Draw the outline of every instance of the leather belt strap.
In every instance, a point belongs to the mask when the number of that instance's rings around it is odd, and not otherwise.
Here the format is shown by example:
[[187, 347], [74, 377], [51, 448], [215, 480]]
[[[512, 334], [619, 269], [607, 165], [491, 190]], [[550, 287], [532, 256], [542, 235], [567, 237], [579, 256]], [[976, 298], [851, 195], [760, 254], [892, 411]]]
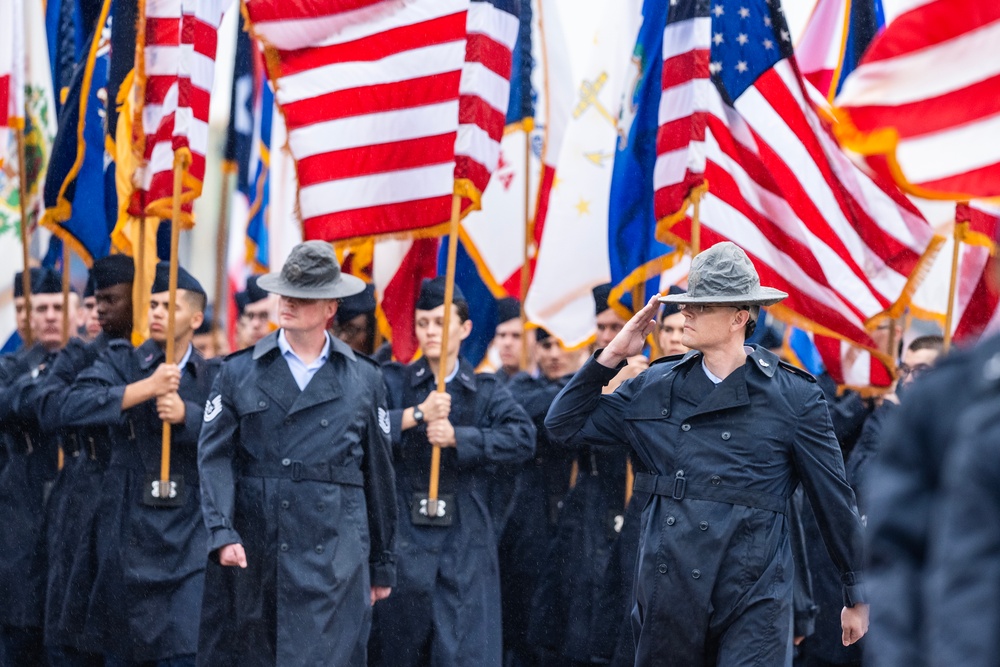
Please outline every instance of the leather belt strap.
[[680, 471], [674, 478], [640, 472], [635, 475], [634, 491], [662, 496], [677, 500], [690, 499], [705, 500], [743, 506], [785, 514], [788, 502], [784, 497], [769, 493], [712, 484], [689, 483]]
[[284, 459], [279, 463], [270, 463], [250, 462], [243, 465], [241, 471], [242, 476], [283, 479], [289, 479], [293, 481], [316, 481], [351, 486], [364, 487], [364, 479], [362, 473], [358, 468], [337, 466], [332, 465], [327, 462], [308, 464], [296, 460]]

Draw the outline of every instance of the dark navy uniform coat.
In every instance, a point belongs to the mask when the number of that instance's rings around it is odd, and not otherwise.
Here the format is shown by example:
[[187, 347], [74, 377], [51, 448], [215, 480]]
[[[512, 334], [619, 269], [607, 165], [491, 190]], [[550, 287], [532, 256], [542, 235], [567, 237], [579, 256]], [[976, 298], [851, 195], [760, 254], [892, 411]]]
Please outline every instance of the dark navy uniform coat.
[[78, 429], [62, 429], [61, 411], [67, 395], [79, 374], [94, 363], [112, 340], [103, 333], [89, 344], [75, 338], [71, 339], [55, 360], [40, 387], [35, 405], [39, 423], [47, 433], [60, 436], [66, 454], [64, 467], [59, 473], [48, 504], [48, 575], [46, 595], [45, 641], [47, 645], [85, 648], [82, 643], [86, 615], [96, 564], [92, 534], [101, 495], [100, 488], [110, 451], [106, 429], [102, 427]]
[[928, 552], [935, 508], [939, 505], [942, 467], [966, 413], [960, 407], [972, 404], [983, 391], [983, 373], [989, 369], [997, 370], [999, 362], [991, 361], [1000, 350], [1000, 336], [992, 336], [971, 349], [952, 352], [910, 386], [902, 398], [900, 407], [886, 420], [881, 448], [870, 469], [865, 484], [868, 496], [868, 531], [870, 564], [871, 630], [866, 640], [865, 658], [874, 665], [917, 667], [929, 665], [926, 639], [930, 631], [924, 597], [925, 584], [928, 580]]
[[[394, 538], [397, 520], [384, 384], [377, 364], [331, 337], [329, 357], [301, 391], [277, 345], [277, 331], [250, 348], [227, 356], [208, 403], [199, 449], [205, 523], [210, 535], [205, 553], [212, 554], [207, 574], [198, 662], [204, 665], [363, 665], [370, 624], [370, 587], [395, 585]], [[217, 549], [231, 543], [242, 543], [247, 555], [247, 569], [218, 565]]]
[[862, 526], [855, 510], [853, 493], [844, 478], [843, 462], [823, 395], [808, 375], [784, 365], [768, 350], [754, 349], [745, 363], [716, 387], [703, 371], [700, 353], [693, 352], [675, 365], [657, 364], [604, 397], [600, 388], [618, 372], [591, 359], [554, 402], [545, 424], [558, 437], [611, 445], [627, 441], [654, 477], [637, 476], [636, 490], [652, 492], [643, 514], [643, 533], [636, 573], [634, 620], [638, 665], [791, 665], [793, 564], [786, 513], [788, 501], [800, 479], [816, 509], [825, 540], [842, 573], [846, 604], [861, 601]]
[[185, 404], [185, 422], [172, 425], [171, 476], [184, 478], [183, 505], [174, 508], [154, 507], [142, 504], [148, 476], [159, 476], [162, 438], [162, 422], [158, 417], [153, 399], [122, 412], [121, 408], [125, 386], [151, 376], [165, 360], [163, 349], [151, 339], [136, 349], [124, 340], [113, 341], [93, 366], [83, 371], [66, 398], [60, 417], [65, 428], [106, 426], [111, 446], [110, 459], [103, 477], [98, 517], [95, 527], [97, 566], [85, 631], [87, 643], [93, 641], [106, 653], [133, 661], [154, 661], [196, 653], [198, 620], [204, 577], [206, 535], [201, 519], [197, 463], [197, 443], [206, 398], [219, 366], [215, 361], [205, 361], [194, 349], [182, 372], [179, 393]]
[[527, 415], [492, 374], [476, 374], [468, 362], [460, 358], [456, 377], [446, 385], [452, 400], [449, 419], [455, 428], [456, 448], [442, 448], [439, 492], [456, 497], [452, 526], [415, 526], [410, 520], [411, 495], [428, 491], [431, 451], [424, 426], [401, 431], [402, 411], [422, 402], [435, 388], [434, 376], [424, 358], [407, 366], [392, 364], [384, 368], [389, 400], [393, 453], [398, 482], [397, 498], [401, 514], [399, 548], [400, 554], [398, 583], [389, 599], [376, 605], [371, 647], [372, 664], [390, 667], [429, 665], [436, 667], [499, 666], [501, 661], [500, 600], [497, 559], [496, 532], [486, 499], [490, 472], [498, 465], [518, 465], [532, 456], [535, 443], [535, 429]]
[[45, 523], [47, 488], [56, 477], [57, 459], [57, 444], [55, 438], [44, 437], [33, 410], [33, 394], [48, 367], [57, 356], [38, 345], [24, 349], [0, 362], [0, 435], [3, 439], [5, 461], [0, 469], [0, 624], [24, 628], [42, 628], [46, 574]]
[[931, 508], [927, 576], [924, 597], [929, 645], [927, 665], [961, 665], [965, 667], [984, 667], [1000, 665], [1000, 506], [1000, 351], [974, 375], [987, 376], [990, 389], [964, 411], [952, 444], [945, 455], [939, 501]]

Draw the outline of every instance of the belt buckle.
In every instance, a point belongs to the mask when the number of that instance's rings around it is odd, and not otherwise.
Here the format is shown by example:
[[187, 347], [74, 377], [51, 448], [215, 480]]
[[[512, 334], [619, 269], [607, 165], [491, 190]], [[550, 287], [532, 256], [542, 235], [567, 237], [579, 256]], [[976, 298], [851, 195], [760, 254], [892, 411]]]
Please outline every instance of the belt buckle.
[[676, 500], [681, 500], [684, 498], [686, 489], [686, 480], [683, 470], [678, 470], [675, 476], [673, 489], [671, 497]]
[[291, 465], [291, 481], [297, 482], [302, 480], [302, 465], [301, 461], [293, 461]]

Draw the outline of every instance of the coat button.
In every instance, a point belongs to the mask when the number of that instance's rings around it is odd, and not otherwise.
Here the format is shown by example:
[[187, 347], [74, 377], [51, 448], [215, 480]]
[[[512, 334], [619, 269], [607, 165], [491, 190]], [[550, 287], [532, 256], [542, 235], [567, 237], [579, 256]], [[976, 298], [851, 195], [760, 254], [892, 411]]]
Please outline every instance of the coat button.
[[261, 408], [263, 408], [267, 406], [267, 402], [263, 400], [262, 400], [258, 402], [258, 406]]
[[323, 545], [317, 545], [315, 548], [316, 553], [321, 554], [325, 551]]
[[321, 502], [320, 502], [316, 504], [316, 509], [321, 512], [325, 510], [325, 503]]
[[289, 501], [285, 500], [281, 502], [281, 508], [284, 509], [288, 509], [290, 505]]
[[327, 427], [329, 423], [327, 419], [323, 419], [320, 421], [320, 425], [323, 427]]
[[693, 579], [699, 579], [701, 575], [700, 570], [696, 569], [693, 569], [691, 575]]
[[681, 425], [681, 430], [685, 432], [690, 430], [691, 429], [691, 425], [687, 423], [685, 423]]
[[289, 549], [289, 547], [287, 543], [282, 543], [280, 546], [280, 550], [283, 552], [287, 552]]
[[700, 522], [699, 527], [702, 531], [706, 531], [709, 527], [709, 526], [708, 522], [704, 521]]
[[726, 431], [721, 434], [722, 439], [728, 441], [731, 437], [731, 433], [727, 431]]
[[717, 486], [721, 484], [721, 477], [717, 475], [713, 475], [710, 479], [712, 485], [716, 485]]
[[659, 573], [662, 574], [666, 574], [668, 570], [667, 566], [666, 565], [661, 563], [657, 568]]
[[291, 465], [291, 461], [289, 458], [286, 458], [282, 459], [281, 464], [286, 467]]
[[661, 411], [661, 415], [666, 416], [669, 414], [669, 410], [667, 409], [662, 409]]
[[668, 516], [666, 520], [667, 526], [671, 526], [675, 524], [675, 517], [671, 516]]

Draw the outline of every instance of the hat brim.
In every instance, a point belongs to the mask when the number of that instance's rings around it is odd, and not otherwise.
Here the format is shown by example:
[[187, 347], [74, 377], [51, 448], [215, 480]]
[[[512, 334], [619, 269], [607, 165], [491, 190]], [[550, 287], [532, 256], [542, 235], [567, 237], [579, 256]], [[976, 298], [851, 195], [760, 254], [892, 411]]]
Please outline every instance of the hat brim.
[[261, 276], [257, 282], [259, 287], [270, 293], [292, 298], [309, 299], [339, 299], [354, 295], [364, 291], [366, 284], [364, 280], [348, 274], [341, 274], [337, 280], [322, 286], [306, 287], [295, 285], [285, 280], [280, 272], [273, 272]]
[[763, 306], [764, 307], [773, 305], [788, 297], [787, 293], [773, 288], [761, 287], [748, 295], [711, 295], [695, 296], [689, 293], [663, 295], [658, 299], [662, 303], [683, 304], [730, 304]]

